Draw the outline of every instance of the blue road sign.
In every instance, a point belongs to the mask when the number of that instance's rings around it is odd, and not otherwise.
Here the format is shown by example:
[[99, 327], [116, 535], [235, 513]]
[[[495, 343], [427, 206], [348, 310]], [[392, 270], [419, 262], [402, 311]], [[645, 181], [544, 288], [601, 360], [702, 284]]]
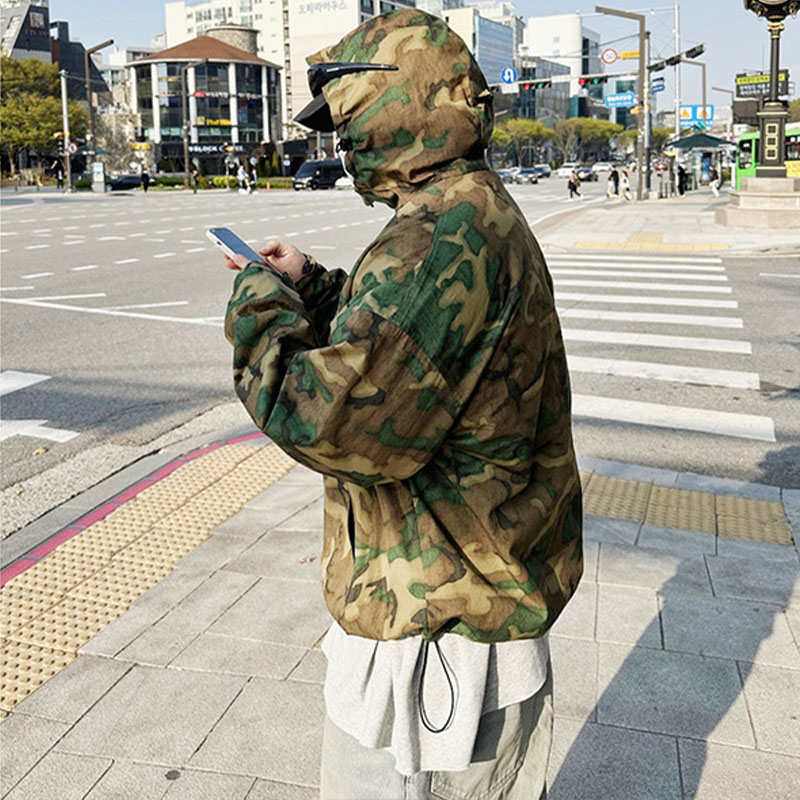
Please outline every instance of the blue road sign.
[[650, 90], [654, 93], [658, 93], [664, 91], [666, 87], [664, 83], [661, 83], [657, 84], [653, 84]]
[[506, 67], [501, 74], [501, 78], [504, 83], [510, 84], [516, 82], [518, 76], [517, 72], [514, 68], [510, 67]]
[[703, 117], [702, 106], [698, 105], [686, 105], [680, 107], [680, 128], [692, 128], [697, 127], [704, 129], [714, 124], [715, 114], [715, 105], [708, 105], [706, 109], [705, 120]]
[[608, 108], [630, 108], [636, 106], [636, 98], [634, 92], [629, 92], [627, 93], [610, 94], [605, 97], [605, 106]]

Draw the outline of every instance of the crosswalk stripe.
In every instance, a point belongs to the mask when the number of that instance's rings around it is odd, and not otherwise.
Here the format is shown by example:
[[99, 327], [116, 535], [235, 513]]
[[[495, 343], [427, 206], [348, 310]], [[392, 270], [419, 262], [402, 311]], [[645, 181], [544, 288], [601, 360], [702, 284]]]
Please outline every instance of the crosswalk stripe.
[[746, 341], [661, 335], [602, 330], [598, 329], [566, 329], [562, 329], [563, 338], [567, 341], [595, 342], [605, 344], [624, 344], [638, 346], [734, 353], [748, 355], [752, 354], [751, 344]]
[[768, 417], [717, 411], [713, 410], [624, 400], [616, 398], [575, 394], [573, 398], [573, 414], [578, 417], [598, 419], [664, 428], [684, 430], [772, 442], [776, 442], [773, 420]]
[[623, 270], [589, 269], [564, 269], [557, 268], [550, 269], [551, 275], [576, 276], [590, 276], [636, 278], [677, 280], [694, 281], [727, 282], [728, 278], [723, 275], [692, 274], [682, 273], [672, 274], [668, 272], [661, 272], [635, 271], [627, 272]]
[[596, 263], [576, 260], [554, 260], [548, 259], [548, 264], [552, 267], [560, 268], [565, 267], [579, 267], [585, 269], [599, 270], [611, 268], [618, 270], [635, 270], [681, 272], [704, 273], [725, 273], [725, 267], [719, 266], [701, 266], [686, 264], [669, 264], [634, 262], [600, 262]]
[[586, 287], [591, 287], [621, 289], [637, 289], [682, 292], [697, 292], [710, 293], [731, 294], [733, 290], [729, 287], [709, 286], [693, 286], [678, 284], [663, 284], [657, 283], [651, 284], [632, 281], [618, 281], [586, 280], [581, 279], [577, 280], [554, 280], [555, 286]]
[[606, 311], [594, 309], [566, 308], [559, 308], [559, 316], [563, 319], [587, 319], [638, 323], [671, 324], [687, 326], [713, 327], [743, 329], [743, 319], [731, 317], [720, 317], [696, 315]]
[[546, 255], [547, 260], [568, 259], [592, 261], [637, 261], [651, 263], [671, 263], [680, 264], [684, 263], [699, 264], [722, 264], [722, 259], [718, 257], [680, 257], [658, 256], [627, 255], [584, 254], [576, 253], [565, 253], [561, 254], [550, 254]]
[[644, 305], [694, 307], [729, 309], [738, 309], [738, 301], [728, 300], [718, 300], [702, 298], [671, 298], [628, 295], [615, 295], [556, 291], [557, 300], [566, 300], [591, 303]]
[[758, 373], [702, 368], [656, 363], [585, 357], [568, 355], [569, 371], [623, 377], [641, 378], [645, 379], [742, 389], [760, 389], [760, 379]]

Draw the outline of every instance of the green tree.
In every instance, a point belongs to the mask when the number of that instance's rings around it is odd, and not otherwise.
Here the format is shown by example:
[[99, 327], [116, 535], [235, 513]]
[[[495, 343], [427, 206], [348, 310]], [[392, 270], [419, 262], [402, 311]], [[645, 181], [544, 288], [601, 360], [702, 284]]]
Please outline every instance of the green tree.
[[674, 134], [674, 130], [671, 128], [653, 127], [651, 130], [651, 145], [656, 151], [661, 151], [666, 143]]
[[583, 161], [588, 159], [591, 153], [596, 157], [601, 150], [609, 146], [613, 138], [623, 132], [623, 126], [605, 120], [590, 118], [577, 118], [575, 122], [579, 159]]
[[533, 158], [526, 159], [531, 163], [538, 161], [541, 144], [553, 138], [554, 131], [537, 120], [522, 118], [514, 118], [503, 122], [498, 126], [500, 131], [509, 137], [509, 142], [515, 155], [517, 165], [522, 166], [526, 160], [524, 155], [533, 150]]
[[[0, 146], [8, 157], [13, 174], [16, 170], [16, 157], [21, 149], [27, 148], [39, 156], [54, 154], [59, 150], [58, 139], [63, 128], [58, 67], [35, 59], [16, 60], [4, 55], [0, 61], [0, 70], [3, 76], [0, 86]], [[71, 138], [79, 138], [85, 135], [86, 125], [86, 114], [77, 102], [70, 101], [68, 104]]]
[[271, 166], [272, 175], [277, 176], [281, 174], [279, 163], [279, 157], [277, 151], [274, 151], [272, 155]]
[[789, 103], [789, 122], [800, 122], [800, 99], [795, 99]]

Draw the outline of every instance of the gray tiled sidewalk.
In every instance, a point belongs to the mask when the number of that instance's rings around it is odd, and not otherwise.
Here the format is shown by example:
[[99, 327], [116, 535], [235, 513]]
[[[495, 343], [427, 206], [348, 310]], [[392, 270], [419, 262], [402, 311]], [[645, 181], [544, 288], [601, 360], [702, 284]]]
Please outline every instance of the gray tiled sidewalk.
[[[86, 799], [91, 800], [310, 800], [318, 795], [325, 659], [316, 646], [330, 623], [318, 583], [322, 515], [320, 478], [300, 467], [251, 502], [176, 566], [175, 571], [135, 602], [128, 612], [87, 644], [76, 661], [15, 708], [0, 727], [3, 743], [2, 796], [14, 800]], [[552, 633], [556, 720], [550, 776], [550, 800], [598, 798], [621, 800], [796, 798], [800, 763], [800, 564], [796, 548], [733, 542], [744, 547], [721, 552], [707, 533], [654, 531], [613, 520], [587, 518], [585, 579]], [[800, 524], [798, 493], [784, 493], [789, 518]]]

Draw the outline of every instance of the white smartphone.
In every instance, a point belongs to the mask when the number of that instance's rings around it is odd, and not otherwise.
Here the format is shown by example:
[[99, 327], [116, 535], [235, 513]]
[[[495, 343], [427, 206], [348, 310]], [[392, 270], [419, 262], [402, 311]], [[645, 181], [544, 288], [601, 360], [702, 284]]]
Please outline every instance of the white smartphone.
[[259, 263], [266, 263], [263, 257], [259, 254], [243, 240], [228, 228], [210, 228], [206, 234], [207, 238], [221, 248], [223, 252], [232, 257], [234, 255], [243, 255], [251, 261]]

